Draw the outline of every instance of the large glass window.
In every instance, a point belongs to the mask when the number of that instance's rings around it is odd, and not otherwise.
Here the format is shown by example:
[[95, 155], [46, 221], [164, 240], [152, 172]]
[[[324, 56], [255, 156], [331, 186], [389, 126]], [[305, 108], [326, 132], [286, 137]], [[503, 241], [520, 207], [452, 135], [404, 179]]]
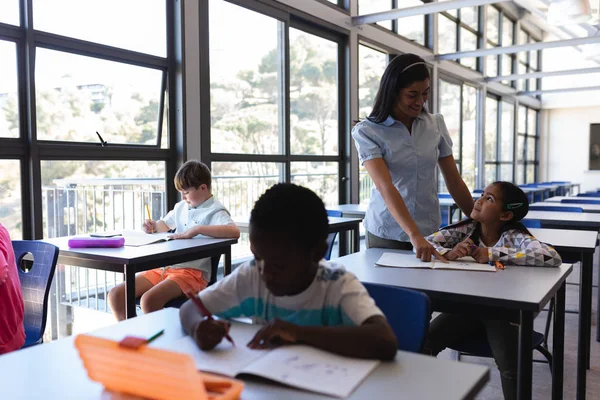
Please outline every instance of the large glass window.
[[12, 239], [15, 240], [22, 239], [23, 235], [22, 216], [21, 181], [21, 171], [19, 160], [0, 160], [0, 221], [7, 229]]
[[18, 103], [19, 105], [18, 90], [16, 44], [11, 42], [0, 41], [0, 69], [2, 72], [0, 75], [0, 137], [15, 138], [19, 137], [19, 116]]
[[[70, 0], [33, 0], [33, 11], [34, 29], [121, 48], [163, 57], [166, 57], [166, 13], [165, 0], [114, 0], [92, 1]], [[8, 0], [14, 2], [18, 0]]]
[[485, 145], [485, 150], [484, 157], [486, 171], [485, 182], [487, 184], [497, 180], [513, 181], [513, 159], [514, 137], [514, 105], [506, 101], [502, 101], [497, 97], [489, 95], [486, 99]]
[[[377, 22], [376, 24], [396, 33], [410, 40], [423, 46], [427, 46], [426, 37], [427, 26], [431, 16], [425, 15], [417, 15], [415, 16], [405, 17], [394, 20], [388, 20]], [[363, 15], [396, 9], [408, 8], [421, 5], [427, 1], [413, 0], [358, 0], [359, 15]]]
[[364, 45], [360, 44], [358, 54], [359, 63], [358, 67], [359, 83], [359, 118], [364, 118], [368, 116], [373, 106], [376, 93], [379, 87], [379, 83], [388, 62], [388, 54], [373, 49]]
[[[502, 18], [502, 30], [501, 41], [500, 45], [504, 47], [514, 45], [514, 23], [507, 17], [503, 15]], [[500, 56], [501, 58], [501, 66], [500, 75], [509, 75], [513, 73], [514, 54], [505, 54]], [[509, 85], [510, 81], [502, 81], [502, 83]]]
[[[461, 140], [460, 134], [461, 124], [461, 85], [441, 79], [439, 82], [439, 108], [444, 117], [445, 123], [453, 143], [453, 153], [459, 172], [462, 172], [460, 156]], [[447, 188], [440, 172], [438, 179], [438, 190], [441, 192], [447, 192]]]
[[[487, 33], [487, 48], [492, 48], [500, 45], [500, 11], [496, 8], [490, 5], [491, 6], [487, 6], [487, 25], [486, 29]], [[495, 55], [486, 56], [486, 75], [492, 77], [498, 75], [498, 62], [499, 56]]]
[[[393, 0], [358, 0], [358, 11], [359, 15], [363, 15], [386, 11], [393, 9]], [[390, 30], [392, 30], [392, 20], [386, 20], [375, 23], [378, 25]]]
[[2, 0], [0, 3], [0, 22], [15, 25], [19, 25], [19, 0]]
[[[474, 50], [478, 49], [478, 41], [481, 35], [478, 29], [478, 7], [465, 7], [460, 9], [445, 11], [438, 14], [438, 50], [440, 54]], [[458, 60], [459, 63], [473, 69], [477, 69], [477, 59], [472, 57], [467, 58], [462, 58]]]
[[538, 139], [539, 139], [537, 126], [538, 122], [538, 112], [535, 110], [522, 105], [519, 106], [517, 144], [517, 164], [516, 168], [517, 174], [516, 178], [517, 184], [532, 183], [536, 181], [538, 165], [539, 165], [537, 156], [538, 148]]

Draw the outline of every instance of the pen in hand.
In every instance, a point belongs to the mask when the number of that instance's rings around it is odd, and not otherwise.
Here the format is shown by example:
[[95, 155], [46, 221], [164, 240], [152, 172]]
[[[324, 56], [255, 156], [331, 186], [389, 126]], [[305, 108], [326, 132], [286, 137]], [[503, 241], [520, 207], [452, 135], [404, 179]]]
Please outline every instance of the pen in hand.
[[[202, 315], [206, 317], [207, 319], [212, 321], [213, 319], [212, 315], [199, 299], [191, 292], [187, 292], [186, 295], [199, 309]], [[230, 335], [226, 332], [225, 337], [234, 347], [236, 345]]]
[[[148, 208], [148, 204], [145, 204], [145, 208], [146, 210], [149, 223], [152, 224], [152, 220], [149, 207]], [[154, 233], [154, 230], [152, 226], [150, 234], [151, 233]]]

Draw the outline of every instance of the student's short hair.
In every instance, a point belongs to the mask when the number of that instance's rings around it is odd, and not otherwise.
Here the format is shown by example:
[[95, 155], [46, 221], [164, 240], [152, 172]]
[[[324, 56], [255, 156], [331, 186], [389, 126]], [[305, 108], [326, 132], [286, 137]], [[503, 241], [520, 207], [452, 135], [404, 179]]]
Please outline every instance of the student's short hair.
[[250, 223], [254, 229], [262, 232], [288, 234], [296, 243], [300, 244], [306, 249], [312, 249], [326, 240], [328, 233], [328, 216], [323, 202], [317, 194], [307, 188], [293, 184], [285, 183], [279, 183], [268, 189], [256, 202], [250, 216]]
[[179, 191], [191, 188], [197, 188], [203, 184], [207, 185], [208, 189], [211, 190], [211, 171], [205, 164], [196, 160], [190, 160], [185, 162], [177, 172], [174, 179], [175, 188]]

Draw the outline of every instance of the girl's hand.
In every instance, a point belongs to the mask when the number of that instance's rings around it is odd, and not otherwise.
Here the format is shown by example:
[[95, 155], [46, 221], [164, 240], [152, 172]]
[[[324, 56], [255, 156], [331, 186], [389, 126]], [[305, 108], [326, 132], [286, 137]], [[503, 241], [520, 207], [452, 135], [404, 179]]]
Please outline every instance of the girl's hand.
[[143, 231], [150, 234], [156, 232], [157, 230], [156, 223], [157, 222], [150, 219], [146, 219], [143, 224]]
[[190, 229], [180, 234], [176, 234], [168, 236], [168, 238], [173, 239], [190, 239], [196, 236], [192, 231], [192, 229]]
[[253, 338], [247, 345], [250, 349], [264, 349], [271, 348], [286, 344], [291, 344], [296, 343], [298, 326], [280, 319], [276, 318], [259, 330]]
[[210, 350], [217, 346], [229, 331], [230, 325], [227, 321], [209, 319], [207, 318], [201, 321], [195, 329], [192, 336], [195, 341], [202, 350]]
[[411, 242], [414, 247], [416, 251], [416, 257], [420, 259], [425, 262], [431, 261], [431, 257], [433, 256], [440, 261], [447, 262], [446, 258], [439, 254], [439, 253], [424, 237], [420, 236], [415, 236], [413, 239], [411, 236]]
[[490, 261], [487, 247], [476, 247], [478, 248], [474, 248], [471, 252], [471, 256], [479, 263], [487, 263]]

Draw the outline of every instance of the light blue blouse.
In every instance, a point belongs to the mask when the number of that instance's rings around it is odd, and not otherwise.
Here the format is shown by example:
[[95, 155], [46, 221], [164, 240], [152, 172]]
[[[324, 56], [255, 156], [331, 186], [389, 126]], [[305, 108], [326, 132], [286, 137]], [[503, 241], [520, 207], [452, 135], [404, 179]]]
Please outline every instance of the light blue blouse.
[[[437, 163], [439, 159], [452, 155], [452, 142], [442, 116], [423, 112], [413, 121], [412, 136], [403, 123], [395, 120], [390, 116], [382, 123], [378, 124], [365, 119], [357, 124], [352, 131], [353, 136], [361, 164], [372, 159], [383, 158], [389, 170], [393, 185], [397, 188], [422, 235], [427, 236], [439, 229], [441, 222], [440, 210], [437, 189]], [[365, 228], [371, 233], [382, 238], [409, 242], [409, 238], [389, 211], [380, 193], [373, 184], [369, 205], [364, 222]]]

